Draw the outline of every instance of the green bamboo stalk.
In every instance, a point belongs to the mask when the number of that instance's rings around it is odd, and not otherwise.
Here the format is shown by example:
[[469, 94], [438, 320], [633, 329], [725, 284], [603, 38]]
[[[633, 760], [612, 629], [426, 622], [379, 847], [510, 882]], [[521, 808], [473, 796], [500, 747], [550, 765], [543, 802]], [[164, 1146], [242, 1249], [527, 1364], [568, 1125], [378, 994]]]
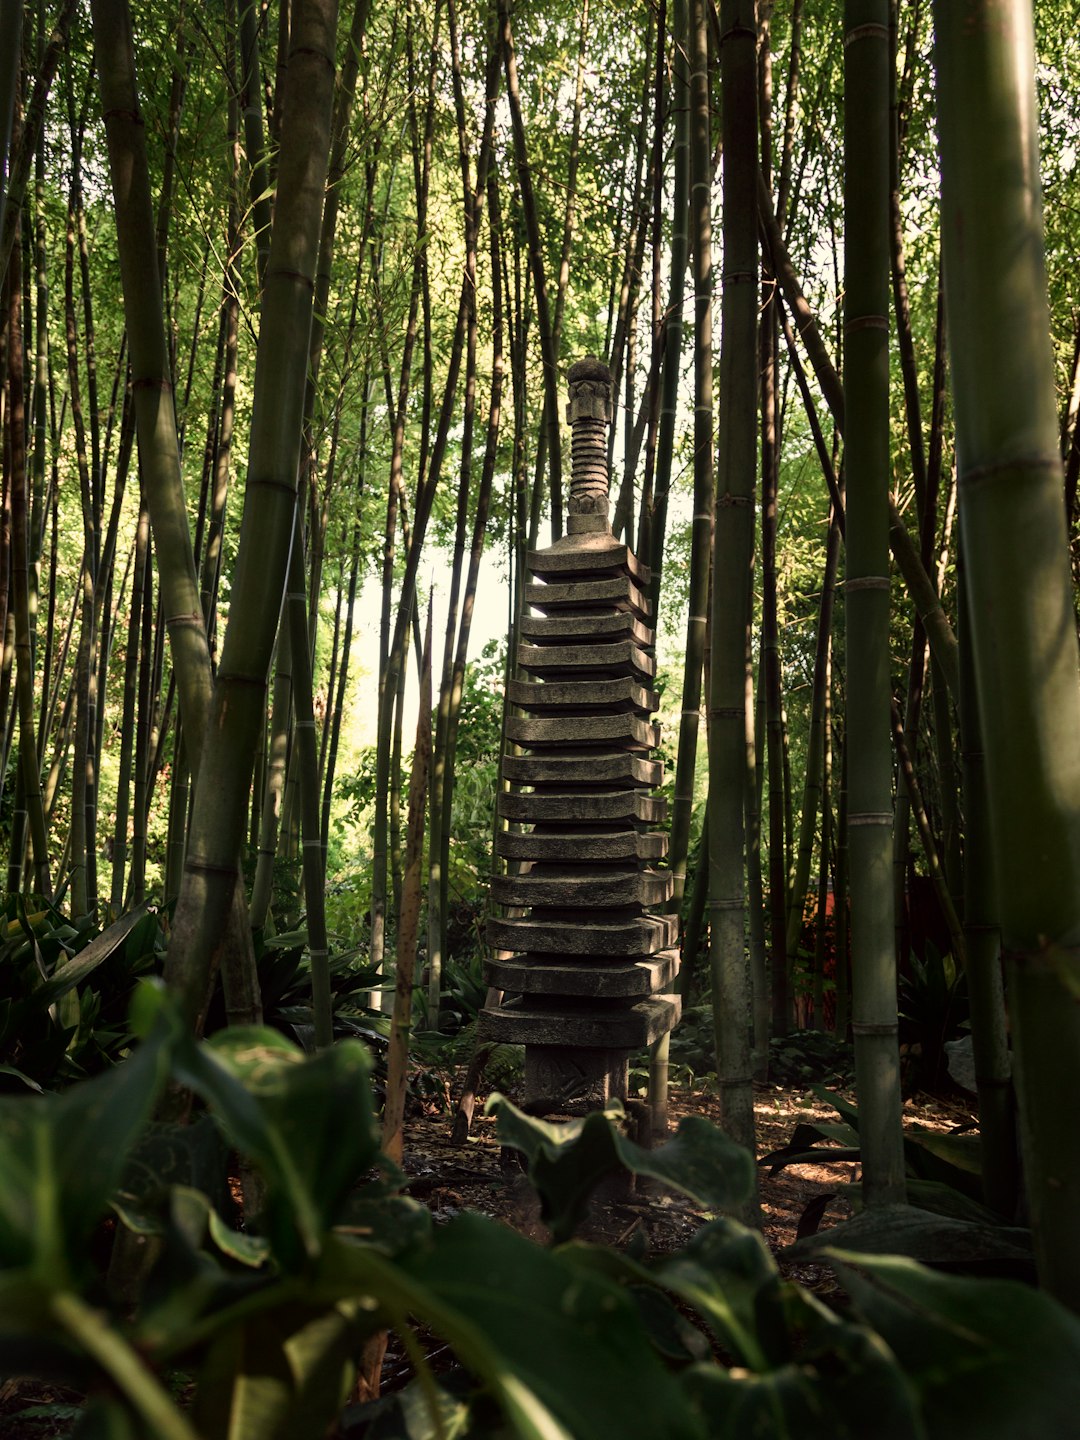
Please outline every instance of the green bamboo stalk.
[[429, 606], [425, 646], [420, 657], [421, 679], [418, 720], [409, 789], [404, 888], [397, 942], [394, 995], [391, 1022], [386, 1095], [381, 1134], [382, 1149], [395, 1164], [401, 1163], [403, 1149], [404, 1117], [417, 937], [422, 895], [422, 863], [424, 843], [424, 813], [431, 748], [431, 649], [432, 627]]
[[23, 0], [0, 0], [0, 32], [5, 38], [5, 46], [0, 59], [0, 235], [4, 234], [4, 221], [13, 147], [12, 143], [13, 125], [20, 74], [22, 47]]
[[[34, 715], [34, 671], [29, 608], [29, 522], [27, 491], [24, 380], [24, 359], [21, 324], [22, 300], [20, 247], [14, 251], [8, 274], [10, 305], [8, 320], [8, 383], [11, 406], [8, 419], [11, 473], [11, 577], [15, 626], [16, 676], [19, 723], [19, 772], [33, 843], [35, 892], [51, 898], [46, 834]], [[17, 870], [21, 871], [22, 845], [20, 841]]]
[[853, 1016], [865, 1203], [883, 1207], [905, 1199], [891, 882], [892, 800], [890, 737], [888, 506], [889, 448], [889, 75], [891, 59], [887, 0], [845, 0], [845, 464], [847, 476], [846, 601], [847, 680], [846, 700], [850, 806], [848, 825], [852, 890]]
[[804, 904], [808, 889], [818, 815], [828, 806], [828, 795], [823, 793], [824, 756], [826, 735], [825, 712], [831, 678], [830, 665], [832, 619], [840, 544], [840, 533], [834, 510], [830, 512], [825, 564], [819, 603], [809, 730], [806, 753], [804, 790], [800, 816], [799, 837], [788, 904], [786, 946], [789, 969], [794, 969], [802, 925]]
[[563, 515], [561, 446], [558, 387], [559, 381], [554, 331], [551, 323], [543, 256], [543, 244], [529, 161], [527, 140], [523, 118], [509, 8], [505, 0], [497, 0], [520, 194], [528, 239], [528, 254], [533, 280], [537, 322], [542, 353], [545, 390], [545, 416], [550, 484], [552, 538], [557, 540], [562, 535]]
[[120, 748], [118, 771], [110, 896], [110, 910], [118, 916], [123, 906], [124, 884], [129, 851], [128, 827], [131, 810], [131, 782], [136, 723], [136, 705], [138, 690], [138, 667], [141, 638], [141, 625], [149, 536], [149, 516], [145, 504], [141, 502], [136, 530], [135, 553], [125, 656]]
[[[754, 479], [758, 465], [754, 370], [747, 360], [757, 353], [758, 232], [754, 204], [758, 135], [755, 0], [721, 0], [719, 53], [723, 103], [723, 254], [720, 386], [724, 399], [720, 419], [713, 564], [708, 719], [709, 759], [708, 838], [710, 955], [720, 1123], [727, 1134], [755, 1154], [751, 1033], [751, 988], [746, 943], [744, 796], [746, 777], [746, 641], [754, 544]], [[704, 27], [704, 10], [693, 0], [692, 7]], [[749, 1216], [757, 1213], [756, 1195], [749, 1205]]]
[[1080, 1310], [1080, 1136], [1061, 1119], [1063, 1102], [1080, 1084], [1080, 777], [1075, 750], [1080, 721], [1077, 642], [1069, 568], [1043, 247], [1032, 13], [1026, 0], [969, 0], [934, 6], [946, 304], [956, 423], [961, 525], [980, 717], [985, 751], [991, 846], [999, 905], [1021, 1108], [1021, 1135], [1028, 1204], [1040, 1282], [1059, 1299]]
[[196, 1024], [204, 1009], [214, 958], [220, 947], [238, 879], [238, 863], [258, 728], [263, 722], [266, 682], [283, 595], [293, 530], [312, 302], [329, 149], [337, 10], [334, 0], [308, 0], [297, 5], [293, 18], [275, 210], [256, 366], [246, 495], [227, 627], [199, 771], [184, 877], [166, 968], [166, 981], [182, 995], [189, 1019]]
[[[19, 233], [22, 208], [29, 179], [31, 162], [38, 149], [44, 123], [46, 104], [60, 57], [67, 48], [70, 29], [77, 7], [77, 0], [62, 0], [25, 111], [20, 143], [8, 158], [2, 221], [0, 225], [0, 286], [6, 275], [16, 237]], [[5, 6], [3, 19], [8, 23], [13, 12]], [[20, 47], [14, 44], [12, 51], [17, 65]], [[0, 33], [4, 34], [6, 44], [8, 31], [6, 22]], [[16, 6], [19, 0], [8, 0], [8, 5]]]
[[980, 1159], [984, 1203], [1010, 1219], [1015, 1218], [1021, 1185], [1018, 1164], [1016, 1109], [1003, 982], [1001, 932], [990, 839], [984, 755], [970, 633], [969, 605], [961, 572], [958, 597], [961, 662], [960, 722], [965, 823], [964, 928], [967, 950], [967, 979], [977, 1091], [979, 1099]]
[[94, 0], [92, 7], [95, 48], [108, 145], [142, 477], [150, 513], [164, 617], [192, 756], [200, 755], [212, 684], [210, 655], [202, 619], [180, 462], [169, 358], [157, 265], [157, 240], [152, 207], [144, 125], [135, 80], [130, 14], [126, 0]]
[[708, 37], [706, 14], [701, 4], [687, 6], [687, 53], [689, 58], [690, 150], [690, 230], [692, 235], [695, 306], [694, 353], [694, 491], [689, 588], [689, 608], [669, 852], [669, 863], [673, 877], [672, 909], [679, 910], [685, 888], [702, 697], [702, 674], [708, 619], [709, 569], [713, 539], [714, 509], [712, 291], [713, 287], [711, 198], [712, 174], [709, 97]]
[[[758, 186], [758, 207], [769, 255], [785, 300], [790, 308], [822, 393], [837, 428], [844, 434], [846, 414], [844, 390], [812, 312], [802, 292], [784, 242], [767, 187], [759, 175]], [[935, 584], [923, 565], [917, 549], [893, 500], [887, 498], [889, 544], [908, 591], [925, 626], [932, 650], [939, 660], [951, 694], [955, 695], [958, 687], [958, 654], [955, 636], [941, 603]]]

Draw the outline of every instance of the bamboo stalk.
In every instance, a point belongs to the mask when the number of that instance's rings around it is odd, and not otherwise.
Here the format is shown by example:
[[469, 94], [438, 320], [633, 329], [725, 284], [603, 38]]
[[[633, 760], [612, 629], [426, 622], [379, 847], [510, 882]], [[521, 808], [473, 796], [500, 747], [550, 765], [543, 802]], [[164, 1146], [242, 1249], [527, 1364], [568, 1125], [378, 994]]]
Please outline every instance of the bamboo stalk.
[[1043, 250], [1032, 13], [1025, 0], [970, 0], [962, 6], [934, 3], [945, 289], [956, 425], [961, 528], [987, 781], [991, 840], [1016, 1056], [1025, 1180], [1040, 1283], [1064, 1303], [1080, 1311], [1080, 1135], [1059, 1123], [1061, 1096], [1074, 1094], [1080, 1081], [1080, 778], [1075, 741], [1080, 731], [1080, 688]]

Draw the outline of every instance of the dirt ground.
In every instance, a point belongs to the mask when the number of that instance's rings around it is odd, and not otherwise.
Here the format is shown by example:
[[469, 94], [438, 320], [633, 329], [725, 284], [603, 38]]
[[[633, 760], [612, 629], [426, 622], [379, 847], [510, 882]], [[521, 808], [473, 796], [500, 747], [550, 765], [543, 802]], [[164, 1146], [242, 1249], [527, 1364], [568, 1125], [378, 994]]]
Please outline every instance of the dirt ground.
[[[467, 1208], [497, 1218], [542, 1243], [547, 1237], [536, 1196], [522, 1170], [507, 1162], [495, 1137], [495, 1120], [482, 1115], [482, 1095], [467, 1143], [458, 1146], [451, 1141], [452, 1115], [430, 1104], [427, 1114], [412, 1114], [407, 1121], [404, 1165], [410, 1195], [428, 1206], [438, 1224]], [[620, 1248], [644, 1230], [647, 1251], [656, 1254], [678, 1250], [708, 1217], [689, 1201], [650, 1182], [629, 1193], [615, 1191], [594, 1201], [588, 1224], [588, 1237]], [[764, 1238], [777, 1255], [795, 1240], [799, 1219], [808, 1202], [858, 1178], [858, 1165], [846, 1163], [792, 1165], [772, 1177], [764, 1167], [759, 1172]], [[78, 1410], [78, 1395], [22, 1378], [0, 1382], [0, 1440], [58, 1440], [68, 1435]], [[759, 1088], [755, 1105], [759, 1157], [781, 1147], [798, 1123], [837, 1120], [836, 1114], [811, 1091], [769, 1085]], [[905, 1102], [905, 1123], [945, 1132], [975, 1117], [964, 1103], [918, 1096]], [[671, 1132], [683, 1116], [695, 1114], [717, 1121], [717, 1100], [706, 1088], [673, 1087], [671, 1094]], [[780, 1261], [784, 1273], [826, 1298], [838, 1289], [830, 1269], [820, 1264]], [[398, 1389], [412, 1377], [413, 1368], [396, 1337], [391, 1337], [381, 1375], [382, 1392]], [[825, 1229], [850, 1213], [845, 1201], [838, 1199], [829, 1206], [821, 1225]], [[436, 1369], [451, 1357], [432, 1354]]]

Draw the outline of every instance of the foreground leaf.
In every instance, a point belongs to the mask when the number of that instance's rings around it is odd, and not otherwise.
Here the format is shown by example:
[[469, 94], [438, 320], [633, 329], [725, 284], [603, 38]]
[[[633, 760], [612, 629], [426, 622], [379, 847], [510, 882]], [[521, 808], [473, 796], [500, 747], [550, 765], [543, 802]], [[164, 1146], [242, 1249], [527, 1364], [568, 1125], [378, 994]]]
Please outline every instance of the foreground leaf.
[[739, 1210], [754, 1191], [754, 1164], [749, 1154], [701, 1116], [689, 1116], [680, 1122], [676, 1136], [656, 1150], [647, 1150], [622, 1135], [609, 1112], [597, 1112], [561, 1125], [526, 1116], [501, 1095], [490, 1098], [487, 1108], [496, 1110], [498, 1140], [527, 1154], [530, 1178], [541, 1197], [543, 1218], [550, 1225], [556, 1244], [570, 1238], [583, 1217], [593, 1188], [606, 1175], [619, 1171], [656, 1179], [710, 1210]]
[[701, 1440], [702, 1433], [677, 1385], [650, 1347], [633, 1302], [614, 1285], [581, 1268], [562, 1252], [543, 1250], [505, 1227], [478, 1215], [464, 1214], [435, 1232], [430, 1243], [392, 1266], [359, 1247], [342, 1247], [326, 1265], [340, 1279], [352, 1268], [358, 1284], [367, 1283], [382, 1304], [417, 1316], [450, 1343], [464, 1364], [489, 1385], [519, 1435], [594, 1440], [641, 1436], [654, 1440]]
[[929, 1435], [944, 1439], [1015, 1440], [1021, 1436], [1063, 1436], [1075, 1433], [1080, 1406], [1080, 1321], [1052, 1298], [1015, 1281], [979, 1279], [942, 1275], [899, 1256], [870, 1256], [838, 1250], [826, 1253], [859, 1309], [894, 1351], [920, 1395]]

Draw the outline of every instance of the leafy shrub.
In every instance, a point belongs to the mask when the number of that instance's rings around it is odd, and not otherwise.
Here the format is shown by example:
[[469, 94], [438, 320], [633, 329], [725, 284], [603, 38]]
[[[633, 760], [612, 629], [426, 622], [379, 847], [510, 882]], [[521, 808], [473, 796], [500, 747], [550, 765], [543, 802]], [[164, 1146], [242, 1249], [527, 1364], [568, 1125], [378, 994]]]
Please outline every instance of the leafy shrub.
[[[725, 1216], [710, 1220], [678, 1254], [649, 1259], [570, 1239], [596, 1180], [617, 1171], [686, 1192], [707, 1213], [745, 1205], [753, 1183], [752, 1159], [699, 1117], [689, 1117], [669, 1143], [652, 1152], [633, 1145], [604, 1114], [559, 1126], [531, 1119], [498, 1100], [499, 1139], [523, 1152], [558, 1244], [546, 1250], [481, 1215], [464, 1213], [442, 1226], [396, 1190], [394, 1169], [378, 1155], [366, 1052], [353, 1040], [306, 1058], [274, 1030], [238, 1028], [196, 1045], [162, 995], [139, 996], [135, 1027], [146, 1037], [130, 1060], [57, 1096], [0, 1099], [0, 1366], [8, 1373], [51, 1376], [88, 1394], [76, 1435], [187, 1440], [248, 1436], [271, 1440], [323, 1434], [337, 1415], [341, 1434], [359, 1439], [458, 1434], [478, 1440], [609, 1440], [612, 1435], [678, 1440], [734, 1436], [1004, 1437], [1071, 1433], [1080, 1400], [1080, 1321], [1048, 1297], [1011, 1281], [974, 1281], [935, 1273], [905, 1258], [825, 1249], [852, 1301], [841, 1315], [781, 1274], [758, 1233]], [[108, 1304], [88, 1245], [109, 1203], [124, 1226], [140, 1232], [158, 1258], [129, 1315]], [[344, 1405], [363, 1347], [389, 1326], [401, 1332], [418, 1374], [410, 1389], [372, 1405]], [[221, 1209], [218, 1131], [260, 1171], [262, 1205], [246, 1230], [235, 1229]], [[169, 1079], [196, 1092], [214, 1118], [184, 1129], [147, 1128], [155, 1104]], [[411, 1327], [416, 1322], [447, 1341], [471, 1377], [436, 1378]], [[180, 1369], [192, 1399], [185, 1409], [170, 1394], [170, 1376]]]

